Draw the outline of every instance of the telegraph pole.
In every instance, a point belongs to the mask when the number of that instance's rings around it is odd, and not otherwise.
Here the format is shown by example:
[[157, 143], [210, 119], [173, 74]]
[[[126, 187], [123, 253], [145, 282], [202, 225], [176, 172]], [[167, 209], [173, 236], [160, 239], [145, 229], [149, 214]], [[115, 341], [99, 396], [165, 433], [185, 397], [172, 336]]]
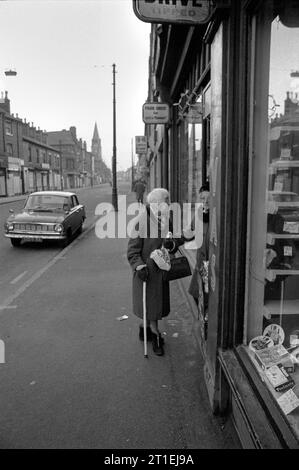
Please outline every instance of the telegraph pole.
[[115, 64], [112, 65], [113, 69], [113, 123], [113, 147], [112, 168], [112, 204], [114, 208], [115, 211], [118, 211], [117, 185], [116, 159], [116, 109], [115, 88]]

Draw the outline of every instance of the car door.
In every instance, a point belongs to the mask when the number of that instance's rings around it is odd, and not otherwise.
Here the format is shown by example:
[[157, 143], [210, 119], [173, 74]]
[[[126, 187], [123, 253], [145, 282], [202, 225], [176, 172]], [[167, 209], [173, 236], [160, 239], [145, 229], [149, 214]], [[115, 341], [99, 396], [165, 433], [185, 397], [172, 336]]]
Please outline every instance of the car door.
[[73, 220], [74, 227], [73, 231], [74, 231], [78, 230], [82, 223], [83, 214], [82, 213], [82, 208], [83, 206], [79, 204], [78, 199], [76, 195], [72, 195], [71, 198], [72, 202], [72, 206]]

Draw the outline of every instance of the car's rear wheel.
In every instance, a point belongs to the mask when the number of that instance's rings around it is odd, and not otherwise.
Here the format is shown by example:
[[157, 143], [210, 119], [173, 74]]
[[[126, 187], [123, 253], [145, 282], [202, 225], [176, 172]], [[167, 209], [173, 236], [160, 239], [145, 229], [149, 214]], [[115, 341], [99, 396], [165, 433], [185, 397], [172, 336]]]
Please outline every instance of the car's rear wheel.
[[21, 243], [21, 240], [23, 239], [19, 238], [11, 238], [10, 240], [13, 247], [19, 247]]

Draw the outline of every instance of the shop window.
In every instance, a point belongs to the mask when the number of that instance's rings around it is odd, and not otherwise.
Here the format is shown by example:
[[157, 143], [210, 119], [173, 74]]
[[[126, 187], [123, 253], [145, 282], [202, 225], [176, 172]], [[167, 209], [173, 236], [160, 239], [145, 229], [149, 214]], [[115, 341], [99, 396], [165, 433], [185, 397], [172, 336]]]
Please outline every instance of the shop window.
[[202, 112], [202, 96], [200, 96], [194, 104], [190, 106], [187, 117], [188, 125], [188, 202], [196, 202], [198, 199], [198, 191], [202, 184]]
[[6, 146], [7, 154], [10, 156], [14, 155], [13, 154], [13, 148], [12, 144], [8, 143]]
[[255, 84], [253, 114], [253, 152], [251, 210], [250, 222], [251, 240], [248, 259], [249, 277], [247, 320], [247, 337], [248, 351], [265, 384], [269, 389], [281, 410], [288, 418], [292, 428], [299, 438], [299, 48], [299, 5], [288, 12], [284, 2], [269, 2], [264, 6], [263, 17], [257, 19]]

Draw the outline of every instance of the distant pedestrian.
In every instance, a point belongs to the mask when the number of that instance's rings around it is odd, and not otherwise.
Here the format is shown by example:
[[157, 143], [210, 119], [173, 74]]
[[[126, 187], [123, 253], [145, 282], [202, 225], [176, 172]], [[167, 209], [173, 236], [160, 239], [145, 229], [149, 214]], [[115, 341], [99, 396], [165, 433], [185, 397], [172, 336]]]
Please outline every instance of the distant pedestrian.
[[136, 194], [136, 198], [138, 202], [142, 204], [143, 203], [143, 199], [145, 190], [145, 185], [143, 181], [141, 180], [137, 180], [134, 187], [134, 190]]
[[[184, 239], [166, 238], [167, 233], [172, 230], [172, 224], [170, 219], [169, 202], [169, 194], [167, 190], [163, 188], [155, 188], [147, 196], [147, 204], [145, 210], [140, 214], [138, 224], [138, 236], [134, 238], [130, 238], [128, 244], [127, 257], [133, 271], [133, 313], [139, 318], [143, 319], [143, 282], [146, 282], [147, 337], [152, 343], [154, 353], [160, 356], [164, 354], [164, 350], [163, 346], [164, 342], [158, 327], [158, 321], [170, 313], [169, 281], [163, 281], [163, 272], [150, 257], [151, 253], [156, 249], [160, 249], [163, 245], [170, 253], [174, 254], [179, 246], [184, 242]], [[139, 326], [139, 339], [144, 341], [144, 333], [143, 326]], [[156, 234], [151, 238], [149, 235]], [[143, 230], [142, 231], [142, 227], [147, 227]]]

